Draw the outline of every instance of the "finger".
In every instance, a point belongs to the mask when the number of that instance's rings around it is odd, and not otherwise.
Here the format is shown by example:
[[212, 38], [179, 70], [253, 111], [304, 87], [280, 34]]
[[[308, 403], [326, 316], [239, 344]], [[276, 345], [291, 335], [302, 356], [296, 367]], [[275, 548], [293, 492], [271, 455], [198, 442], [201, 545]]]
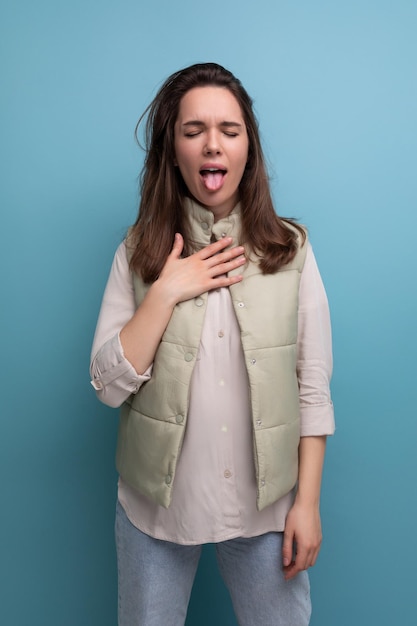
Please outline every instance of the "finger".
[[245, 250], [242, 246], [239, 246], [215, 255], [204, 260], [209, 269], [215, 269], [216, 273], [224, 273], [238, 266], [243, 264], [246, 260], [243, 254]]
[[227, 247], [232, 243], [233, 239], [230, 237], [224, 237], [213, 243], [207, 246], [197, 253], [202, 259], [206, 259], [211, 257]]
[[317, 561], [320, 550], [320, 545], [315, 551], [313, 556], [312, 559], [310, 567], [313, 567]]
[[298, 573], [298, 572], [295, 568], [295, 564], [293, 561], [290, 565], [283, 568], [285, 580], [289, 580], [295, 577]]
[[293, 578], [302, 571], [314, 566], [317, 560], [320, 549], [320, 545], [316, 548], [312, 549], [304, 548], [304, 549], [297, 545], [297, 552], [294, 560], [286, 567], [284, 565], [284, 576], [286, 580]]
[[210, 276], [214, 278], [215, 277], [220, 275], [225, 274], [239, 267], [245, 265], [246, 261], [245, 257], [239, 255], [239, 257], [226, 262], [218, 263], [209, 266], [210, 272]]
[[183, 250], [184, 242], [182, 235], [179, 233], [175, 233], [174, 243], [170, 254], [171, 255], [175, 258], [180, 258], [181, 254]]
[[210, 258], [216, 263], [224, 263], [244, 254], [245, 250], [243, 246], [237, 246], [217, 254]]
[[297, 550], [297, 552], [295, 560], [295, 569], [299, 572], [308, 568], [310, 563], [310, 556], [308, 552], [304, 550]]
[[211, 290], [229, 286], [234, 284], [243, 280], [243, 275], [236, 275], [234, 276], [220, 276], [216, 278], [213, 278], [212, 282], [209, 289]]
[[289, 567], [292, 562], [293, 552], [293, 534], [289, 532], [284, 532], [282, 552], [283, 567]]
[[307, 567], [302, 566], [299, 559], [298, 560], [297, 555], [294, 561], [293, 559], [288, 566], [284, 566], [283, 571], [284, 569], [284, 576], [286, 580], [288, 580], [295, 577], [299, 573]]

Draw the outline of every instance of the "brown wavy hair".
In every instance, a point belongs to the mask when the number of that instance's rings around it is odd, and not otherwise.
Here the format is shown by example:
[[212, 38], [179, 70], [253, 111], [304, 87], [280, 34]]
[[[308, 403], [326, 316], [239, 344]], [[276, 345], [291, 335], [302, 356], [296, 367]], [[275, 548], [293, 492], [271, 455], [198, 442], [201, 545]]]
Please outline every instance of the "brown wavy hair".
[[139, 273], [146, 283], [156, 281], [172, 248], [175, 233], [180, 232], [184, 238], [184, 256], [193, 253], [190, 242], [188, 221], [183, 209], [183, 200], [189, 193], [178, 167], [175, 167], [174, 126], [178, 116], [180, 101], [187, 92], [195, 87], [214, 86], [228, 89], [239, 103], [246, 126], [249, 141], [248, 160], [239, 187], [242, 220], [241, 243], [258, 256], [262, 272], [266, 274], [273, 273], [293, 259], [297, 251], [300, 237], [301, 245], [305, 242], [305, 230], [292, 220], [281, 218], [275, 213], [270, 192], [268, 177], [252, 100], [238, 79], [229, 71], [216, 63], [205, 63], [190, 66], [171, 75], [164, 83], [137, 123], [135, 134], [139, 142], [138, 133], [140, 125], [146, 118], [145, 135], [146, 158], [140, 177], [141, 196], [138, 217], [129, 234], [129, 245], [132, 249], [130, 268]]

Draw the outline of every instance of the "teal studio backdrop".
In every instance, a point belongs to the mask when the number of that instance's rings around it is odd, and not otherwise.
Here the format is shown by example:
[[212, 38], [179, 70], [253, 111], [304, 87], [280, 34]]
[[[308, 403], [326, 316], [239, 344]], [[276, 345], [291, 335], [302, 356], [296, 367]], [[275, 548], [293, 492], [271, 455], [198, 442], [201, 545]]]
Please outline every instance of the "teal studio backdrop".
[[[96, 319], [113, 253], [137, 211], [137, 176], [144, 156], [133, 140], [134, 125], [165, 76], [193, 62], [212, 60], [224, 64], [238, 76], [254, 98], [270, 170], [277, 211], [307, 223], [330, 300], [333, 320], [335, 368], [333, 390], [337, 421], [337, 435], [329, 441], [322, 497], [324, 542], [319, 561], [311, 573], [314, 608], [312, 626], [415, 626], [417, 620], [415, 596], [416, 528], [416, 330], [417, 308], [415, 234], [417, 225], [416, 128], [417, 5], [413, 0], [281, 1], [212, 0], [208, 5], [189, 0], [144, 2], [140, 0], [18, 0], [2, 3], [0, 34], [2, 72], [1, 103], [1, 408], [0, 623], [6, 626], [115, 626], [117, 602], [113, 523], [117, 479], [113, 464], [118, 412], [99, 404], [89, 383], [88, 360]], [[204, 551], [192, 597], [186, 626], [236, 625], [230, 603], [217, 571], [211, 547]]]

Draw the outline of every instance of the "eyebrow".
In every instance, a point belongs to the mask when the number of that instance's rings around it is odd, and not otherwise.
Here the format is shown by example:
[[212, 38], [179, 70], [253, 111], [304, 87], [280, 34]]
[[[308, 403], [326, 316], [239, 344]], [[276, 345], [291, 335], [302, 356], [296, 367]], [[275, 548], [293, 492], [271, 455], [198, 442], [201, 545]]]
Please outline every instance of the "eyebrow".
[[[228, 121], [224, 121], [219, 124], [219, 126], [229, 128], [242, 128], [242, 124], [238, 123], [239, 122]], [[202, 126], [206, 125], [200, 120], [191, 120], [182, 124], [182, 126], [186, 127], [191, 126]]]

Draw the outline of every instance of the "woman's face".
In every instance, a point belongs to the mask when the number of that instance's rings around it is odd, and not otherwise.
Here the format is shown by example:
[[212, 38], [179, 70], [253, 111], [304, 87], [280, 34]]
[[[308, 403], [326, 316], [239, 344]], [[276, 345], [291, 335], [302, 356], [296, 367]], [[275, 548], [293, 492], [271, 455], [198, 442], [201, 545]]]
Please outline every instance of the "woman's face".
[[176, 162], [189, 191], [198, 202], [214, 213], [216, 221], [228, 215], [236, 204], [239, 194], [238, 188], [247, 162], [249, 142], [246, 129], [239, 103], [227, 88], [211, 86], [193, 88], [185, 94], [181, 100], [174, 133]]

